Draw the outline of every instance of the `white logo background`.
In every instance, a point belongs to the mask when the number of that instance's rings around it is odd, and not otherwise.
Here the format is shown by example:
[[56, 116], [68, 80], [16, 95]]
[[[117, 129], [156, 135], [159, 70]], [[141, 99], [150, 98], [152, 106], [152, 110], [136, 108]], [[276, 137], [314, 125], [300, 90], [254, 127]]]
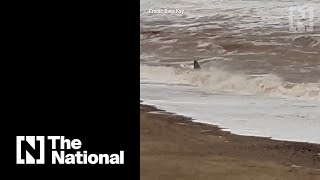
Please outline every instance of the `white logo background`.
[[[16, 152], [17, 154], [16, 159], [16, 163], [19, 164], [44, 164], [45, 162], [45, 148], [44, 150], [45, 144], [45, 137], [43, 136], [17, 136], [16, 139]], [[40, 141], [40, 158], [38, 159], [34, 159], [27, 150], [22, 152], [21, 145], [23, 141], [25, 141], [31, 146], [32, 146], [34, 150], [36, 147], [36, 141]], [[26, 159], [22, 159], [22, 153], [26, 153]]]

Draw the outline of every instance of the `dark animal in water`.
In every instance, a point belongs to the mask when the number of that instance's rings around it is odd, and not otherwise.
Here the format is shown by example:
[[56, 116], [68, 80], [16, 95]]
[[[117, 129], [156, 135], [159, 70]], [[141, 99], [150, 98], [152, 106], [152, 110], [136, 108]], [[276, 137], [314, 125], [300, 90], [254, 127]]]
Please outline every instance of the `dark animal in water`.
[[194, 60], [194, 69], [201, 69], [201, 67], [199, 63], [197, 62], [199, 61]]

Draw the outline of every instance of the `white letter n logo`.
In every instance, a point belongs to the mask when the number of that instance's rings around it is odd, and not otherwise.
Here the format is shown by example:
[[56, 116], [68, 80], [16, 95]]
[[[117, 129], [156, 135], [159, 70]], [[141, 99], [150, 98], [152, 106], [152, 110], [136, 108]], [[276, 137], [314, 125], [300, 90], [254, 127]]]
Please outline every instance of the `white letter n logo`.
[[44, 136], [17, 136], [16, 139], [16, 146], [17, 150], [16, 163], [19, 164], [44, 164], [45, 160], [44, 151], [45, 143], [44, 139], [45, 140]]

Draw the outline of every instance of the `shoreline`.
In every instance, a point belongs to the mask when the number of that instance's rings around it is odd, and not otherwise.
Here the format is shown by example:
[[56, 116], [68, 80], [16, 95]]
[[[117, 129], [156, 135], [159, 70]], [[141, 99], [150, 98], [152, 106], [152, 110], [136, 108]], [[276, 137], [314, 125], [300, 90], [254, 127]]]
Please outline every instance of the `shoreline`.
[[[183, 115], [172, 112], [169, 112], [165, 110], [157, 108], [155, 105], [145, 104], [144, 105], [143, 100], [140, 100], [140, 107], [141, 105], [145, 106], [149, 106], [156, 109], [155, 111], [163, 112], [165, 114], [170, 114], [174, 116], [179, 116], [184, 117], [188, 119], [188, 121], [193, 121], [191, 122], [201, 124], [203, 125], [212, 126], [217, 128], [222, 131], [227, 132], [233, 135], [248, 137], [253, 137], [270, 139], [270, 140], [286, 142], [291, 143], [289, 142], [296, 143], [300, 143], [309, 144], [313, 145], [320, 146], [320, 143], [311, 142], [295, 140], [279, 139], [271, 137], [255, 135], [251, 135], [239, 134], [232, 132], [229, 128], [221, 126], [211, 123], [204, 122], [198, 121], [188, 116]], [[319, 152], [320, 154], [320, 151]]]
[[[190, 118], [161, 110], [153, 106], [141, 104], [143, 103], [140, 99], [140, 132], [141, 174], [142, 179], [154, 176], [162, 176], [160, 172], [163, 172], [168, 179], [175, 179], [183, 176], [183, 179], [188, 179], [191, 170], [195, 169], [194, 164], [205, 169], [203, 170], [197, 168], [199, 172], [194, 172], [192, 176], [204, 176], [221, 178], [233, 176], [238, 179], [260, 176], [277, 177], [292, 179], [299, 179], [307, 177], [314, 178], [320, 178], [320, 144], [300, 142], [276, 140], [265, 137], [246, 136], [233, 134], [214, 125], [195, 122]], [[241, 177], [236, 173], [230, 173], [226, 170], [230, 165], [231, 171], [244, 172]], [[171, 169], [180, 169], [178, 173]], [[165, 168], [167, 166], [172, 168]]]

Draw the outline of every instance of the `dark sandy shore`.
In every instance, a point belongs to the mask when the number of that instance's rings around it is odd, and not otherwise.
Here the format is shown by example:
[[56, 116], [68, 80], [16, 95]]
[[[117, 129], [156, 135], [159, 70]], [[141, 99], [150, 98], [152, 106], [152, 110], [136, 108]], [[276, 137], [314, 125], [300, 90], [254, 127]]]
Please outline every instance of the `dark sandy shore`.
[[189, 118], [168, 113], [159, 110], [151, 106], [140, 105], [140, 134], [141, 148], [140, 152], [141, 156], [141, 180], [155, 180], [162, 179], [166, 180], [177, 179], [185, 180], [196, 179], [224, 180], [228, 179], [241, 180], [281, 180], [285, 179], [292, 180], [320, 180], [320, 144], [314, 144], [295, 142], [278, 141], [267, 138], [235, 135], [228, 132], [221, 131], [218, 127], [211, 125], [196, 123]]

